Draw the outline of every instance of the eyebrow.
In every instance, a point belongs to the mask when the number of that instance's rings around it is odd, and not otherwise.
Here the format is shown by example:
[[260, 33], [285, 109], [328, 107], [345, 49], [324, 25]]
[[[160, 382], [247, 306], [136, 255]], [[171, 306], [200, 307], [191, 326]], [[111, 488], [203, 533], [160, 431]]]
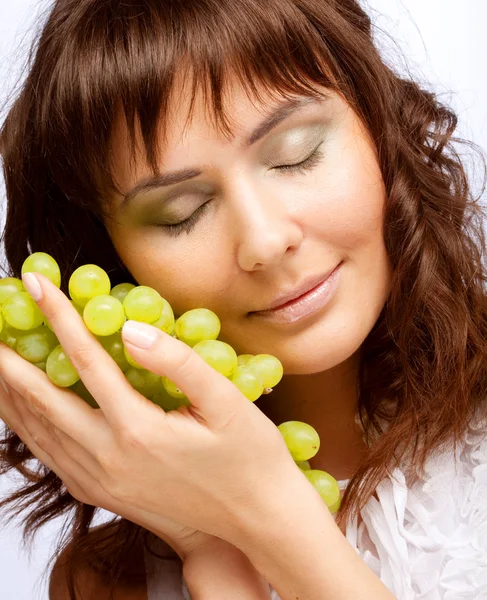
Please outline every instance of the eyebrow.
[[[326, 96], [321, 99], [307, 96], [289, 99], [282, 104], [265, 117], [265, 119], [254, 129], [243, 143], [243, 147], [250, 147], [294, 113], [308, 105], [317, 103], [318, 101], [329, 99]], [[203, 172], [203, 168], [199, 167], [194, 167], [170, 172], [162, 173], [155, 176], [150, 176], [142, 179], [128, 192], [124, 196], [119, 209], [125, 208], [138, 194], [152, 190], [177, 184], [200, 176]]]

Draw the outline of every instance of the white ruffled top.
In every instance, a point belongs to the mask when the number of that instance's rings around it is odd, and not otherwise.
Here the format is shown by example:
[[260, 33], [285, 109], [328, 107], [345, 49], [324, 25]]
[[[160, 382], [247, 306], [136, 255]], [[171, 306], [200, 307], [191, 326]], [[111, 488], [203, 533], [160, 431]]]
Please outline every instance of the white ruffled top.
[[[464, 444], [458, 446], [456, 468], [452, 449], [429, 457], [425, 470], [426, 479], [410, 488], [402, 470], [398, 468], [376, 488], [376, 497], [371, 497], [361, 512], [361, 523], [357, 526], [357, 517], [347, 525], [346, 538], [365, 562], [399, 600], [487, 600], [487, 418], [470, 426]], [[166, 574], [163, 561], [156, 577], [148, 580], [149, 600], [161, 598], [162, 581]], [[181, 594], [170, 597], [191, 600], [184, 578], [179, 573]], [[280, 600], [275, 590], [270, 586], [272, 600]], [[342, 490], [346, 487], [348, 480], [338, 482]]]

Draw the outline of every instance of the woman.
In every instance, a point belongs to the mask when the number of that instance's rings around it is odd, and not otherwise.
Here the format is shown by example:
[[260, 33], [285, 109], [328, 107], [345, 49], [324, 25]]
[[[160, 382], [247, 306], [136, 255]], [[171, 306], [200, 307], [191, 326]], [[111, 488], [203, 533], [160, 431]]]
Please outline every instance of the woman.
[[[62, 267], [65, 293], [69, 274], [81, 264], [96, 263], [108, 271], [113, 285], [126, 281], [155, 287], [180, 314], [199, 305], [215, 311], [222, 321], [222, 338], [240, 353], [270, 353], [282, 360], [285, 376], [273, 393], [252, 404], [237, 395], [187, 348], [149, 327], [130, 350], [146, 368], [175, 380], [191, 400], [192, 408], [165, 414], [128, 387], [119, 370], [85, 329], [67, 300], [42, 276], [23, 279], [102, 410], [94, 411], [73, 394], [51, 386], [44, 375], [1, 344], [0, 372], [8, 392], [1, 396], [2, 417], [11, 428], [3, 442], [4, 469], [17, 467], [32, 484], [2, 503], [21, 500], [33, 510], [26, 522], [26, 536], [48, 519], [73, 508], [71, 530], [50, 582], [53, 599], [67, 580], [71, 597], [101, 597], [109, 587], [132, 598], [268, 598], [481, 599], [487, 595], [487, 510], [481, 496], [487, 473], [487, 306], [481, 209], [473, 199], [462, 162], [451, 146], [457, 116], [433, 95], [385, 66], [373, 44], [370, 19], [353, 0], [136, 1], [57, 0], [44, 24], [26, 81], [0, 132], [9, 207], [4, 241], [11, 274], [18, 276], [29, 252], [48, 251]], [[320, 433], [321, 447], [310, 467], [328, 471], [343, 487], [342, 505], [334, 519], [290, 457], [275, 426], [290, 419], [308, 422]], [[330, 278], [319, 303], [294, 304], [281, 311], [268, 311]], [[98, 506], [123, 517], [90, 531]], [[46, 467], [31, 472], [25, 463], [34, 456]], [[154, 558], [144, 533], [165, 552]], [[125, 325], [124, 342], [134, 341]], [[73, 582], [85, 587], [75, 596]]]

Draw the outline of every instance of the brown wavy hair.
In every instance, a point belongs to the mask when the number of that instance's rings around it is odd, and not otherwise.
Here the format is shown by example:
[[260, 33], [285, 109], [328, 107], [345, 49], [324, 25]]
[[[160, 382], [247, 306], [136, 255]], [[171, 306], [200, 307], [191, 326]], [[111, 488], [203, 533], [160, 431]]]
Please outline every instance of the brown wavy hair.
[[[384, 216], [385, 243], [393, 268], [392, 290], [375, 325], [363, 344], [359, 384], [359, 414], [370, 449], [346, 490], [336, 522], [343, 525], [366, 504], [381, 481], [410, 449], [411, 482], [421, 478], [426, 457], [448, 444], [461, 442], [474, 415], [487, 413], [487, 302], [483, 211], [454, 142], [476, 149], [483, 161], [483, 190], [487, 163], [478, 146], [454, 137], [458, 116], [433, 93], [386, 64], [374, 43], [371, 19], [354, 0], [127, 0], [57, 0], [46, 16], [28, 57], [28, 71], [0, 132], [8, 206], [4, 238], [9, 275], [20, 277], [22, 263], [31, 252], [46, 251], [59, 262], [65, 284], [74, 268], [87, 263], [97, 263], [109, 272], [113, 284], [134, 280], [117, 255], [104, 224], [106, 190], [118, 190], [112, 175], [110, 156], [113, 122], [121, 109], [125, 112], [133, 151], [136, 121], [142, 132], [147, 161], [155, 175], [158, 171], [158, 136], [165, 119], [175, 74], [192, 70], [192, 99], [200, 86], [217, 126], [224, 135], [233, 133], [222, 106], [226, 76], [236, 74], [249, 95], [261, 100], [259, 87], [272, 95], [319, 95], [315, 84], [339, 92], [362, 120], [375, 143], [387, 194]], [[129, 557], [148, 531], [124, 519], [115, 518], [94, 532], [90, 528], [99, 508], [80, 503], [66, 491], [61, 480], [43, 465], [27, 466], [34, 455], [8, 427], [0, 446], [1, 472], [16, 469], [27, 483], [0, 504], [16, 516], [29, 508], [24, 524], [24, 540], [31, 539], [42, 524], [61, 514], [70, 515], [68, 576], [72, 578], [78, 564], [88, 564], [112, 584], [135, 581]], [[70, 599], [76, 598], [71, 578]]]

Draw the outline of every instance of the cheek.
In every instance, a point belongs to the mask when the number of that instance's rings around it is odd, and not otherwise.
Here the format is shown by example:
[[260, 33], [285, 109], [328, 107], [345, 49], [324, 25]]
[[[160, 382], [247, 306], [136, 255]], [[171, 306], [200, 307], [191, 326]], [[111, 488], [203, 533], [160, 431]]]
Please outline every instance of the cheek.
[[[180, 315], [196, 305], [208, 308], [215, 308], [225, 293], [224, 282], [228, 282], [227, 269], [223, 263], [224, 252], [215, 253], [215, 244], [209, 244], [210, 236], [194, 236], [194, 243], [189, 236], [182, 244], [173, 242], [165, 244], [165, 236], [163, 232], [156, 229], [150, 232], [147, 228], [143, 233], [126, 232], [115, 239], [116, 248], [125, 264], [140, 285], [146, 285], [155, 289], [170, 303], [176, 314]], [[211, 254], [212, 260], [207, 259]]]
[[317, 237], [327, 242], [332, 249], [351, 252], [371, 245], [377, 247], [383, 240], [383, 212], [385, 200], [385, 189], [379, 167], [369, 145], [363, 138], [352, 137], [343, 139], [340, 144], [331, 148], [323, 170], [319, 171], [306, 198], [308, 222], [306, 226], [316, 230]]

